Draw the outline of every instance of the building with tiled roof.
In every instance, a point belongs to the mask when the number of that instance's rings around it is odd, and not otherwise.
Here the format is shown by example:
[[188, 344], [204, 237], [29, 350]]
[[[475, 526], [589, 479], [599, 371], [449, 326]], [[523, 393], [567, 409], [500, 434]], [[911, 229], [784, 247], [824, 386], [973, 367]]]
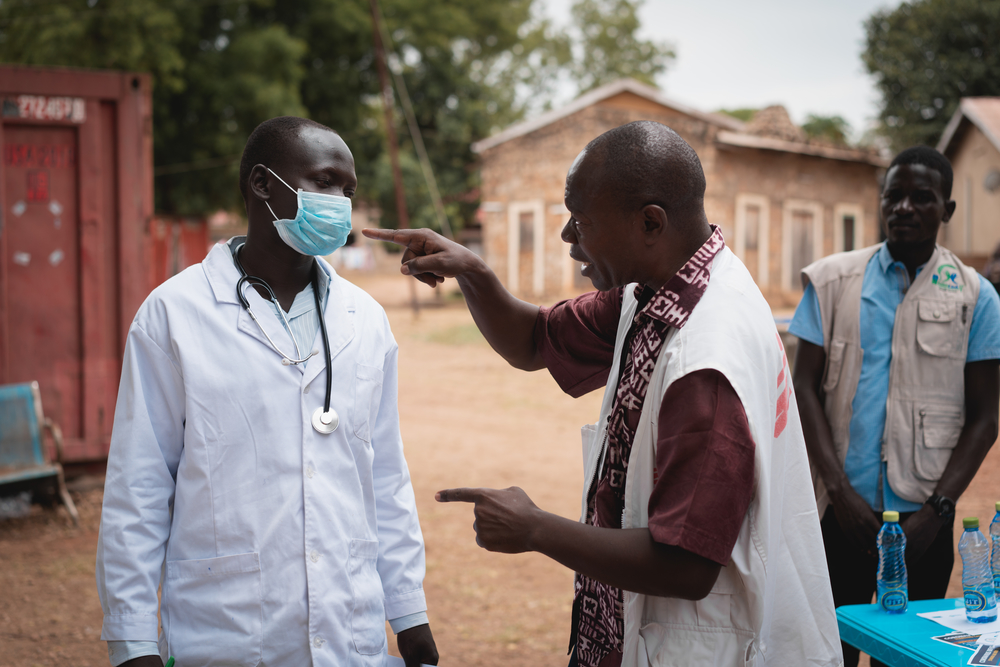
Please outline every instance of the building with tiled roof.
[[953, 165], [954, 181], [952, 197], [957, 203], [956, 212], [950, 223], [942, 227], [940, 242], [968, 260], [975, 268], [981, 268], [987, 257], [1000, 243], [1000, 97], [971, 97], [962, 99], [936, 147], [949, 158]]
[[658, 89], [625, 78], [588, 92], [567, 105], [510, 127], [472, 146], [481, 156], [481, 218], [485, 259], [511, 291], [539, 301], [591, 288], [559, 236], [568, 218], [563, 199], [565, 175], [576, 155], [595, 137], [612, 128], [637, 120], [655, 120], [675, 129], [697, 152], [707, 173], [706, 209], [710, 221], [720, 226], [727, 241], [774, 305], [796, 303], [800, 289], [799, 270], [814, 260], [837, 251], [853, 249], [878, 242], [878, 174], [887, 164], [876, 153], [809, 141], [782, 107], [768, 107], [747, 124], [726, 115], [703, 112], [667, 98]]

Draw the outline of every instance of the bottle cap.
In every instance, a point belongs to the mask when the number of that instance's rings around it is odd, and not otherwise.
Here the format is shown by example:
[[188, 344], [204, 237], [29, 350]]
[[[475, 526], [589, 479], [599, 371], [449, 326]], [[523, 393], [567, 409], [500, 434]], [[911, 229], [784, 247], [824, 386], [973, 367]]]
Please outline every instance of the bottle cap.
[[978, 517], [967, 517], [963, 519], [963, 528], [979, 528], [979, 521]]
[[899, 518], [899, 514], [898, 511], [884, 511], [882, 517], [884, 522], [898, 522]]
[[999, 511], [1000, 511], [1000, 502], [997, 502], [995, 505], [996, 510]]

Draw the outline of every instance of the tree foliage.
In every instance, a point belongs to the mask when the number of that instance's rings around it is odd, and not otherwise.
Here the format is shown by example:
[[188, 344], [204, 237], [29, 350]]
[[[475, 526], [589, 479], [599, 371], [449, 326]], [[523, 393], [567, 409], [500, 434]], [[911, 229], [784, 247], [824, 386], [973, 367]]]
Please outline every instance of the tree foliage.
[[881, 121], [884, 132], [896, 150], [917, 144], [935, 145], [963, 96], [994, 96], [1000, 94], [1000, 0], [916, 0], [904, 3], [895, 9], [876, 11], [866, 22], [866, 49], [861, 56], [869, 72], [873, 74], [882, 97]]
[[724, 114], [744, 122], [749, 122], [759, 110], [758, 108], [746, 107], [741, 108], [725, 109], [726, 108], [718, 109], [716, 113]]
[[[237, 182], [239, 156], [250, 132], [261, 121], [282, 113], [308, 116], [339, 131], [354, 151], [359, 179], [358, 198], [380, 206], [383, 226], [397, 226], [391, 172], [385, 148], [386, 129], [376, 70], [369, 0], [3, 0], [0, 4], [0, 62], [144, 71], [152, 74], [156, 209], [165, 214], [204, 215], [218, 208], [242, 209]], [[577, 0], [573, 10], [579, 37], [555, 28], [537, 14], [537, 0], [380, 0], [392, 52], [389, 64], [405, 81], [447, 212], [454, 227], [473, 219], [478, 202], [478, 175], [470, 144], [517, 120], [552, 97], [560, 74], [569, 71], [585, 90], [622, 76], [633, 76], [650, 83], [674, 55], [663, 45], [637, 39], [639, 0]], [[437, 226], [427, 188], [402, 117], [395, 118], [411, 222], [418, 226]]]
[[571, 9], [572, 19], [579, 37], [577, 47], [578, 53], [570, 70], [582, 93], [623, 77], [631, 77], [654, 86], [656, 76], [664, 72], [676, 55], [669, 46], [661, 42], [639, 39], [637, 35], [640, 24], [637, 12], [643, 0], [576, 0]]
[[845, 146], [849, 145], [849, 137], [851, 130], [850, 124], [841, 116], [828, 116], [809, 114], [806, 121], [801, 127], [810, 138], [817, 139], [837, 145]]
[[[154, 159], [161, 172], [156, 178], [157, 209], [164, 213], [199, 215], [218, 208], [242, 209], [237, 183], [238, 160], [247, 136], [258, 123], [277, 114], [305, 115], [339, 130], [354, 151], [359, 174], [359, 196], [381, 206], [385, 225], [396, 225], [392, 186], [385, 149], [385, 131], [374, 58], [373, 37], [368, 0], [300, 0], [294, 3], [260, 0], [230, 2], [193, 0], [7, 0], [0, 5], [0, 61], [26, 64], [150, 71], [154, 84]], [[399, 56], [390, 63], [405, 79], [448, 213], [458, 223], [473, 216], [477, 198], [472, 142], [520, 118], [525, 110], [517, 92], [544, 92], [558, 69], [570, 61], [569, 41], [532, 13], [532, 0], [382, 0], [384, 19]], [[434, 219], [430, 200], [404, 125], [396, 119], [413, 224], [430, 225]]]

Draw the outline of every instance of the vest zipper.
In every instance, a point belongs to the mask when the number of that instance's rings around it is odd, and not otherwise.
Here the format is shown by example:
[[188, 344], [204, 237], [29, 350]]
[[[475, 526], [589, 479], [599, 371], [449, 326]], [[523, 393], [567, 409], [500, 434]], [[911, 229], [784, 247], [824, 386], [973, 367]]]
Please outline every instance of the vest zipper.
[[962, 309], [962, 325], [966, 324], [967, 318], [967, 314], [968, 306], [967, 304], [963, 304]]

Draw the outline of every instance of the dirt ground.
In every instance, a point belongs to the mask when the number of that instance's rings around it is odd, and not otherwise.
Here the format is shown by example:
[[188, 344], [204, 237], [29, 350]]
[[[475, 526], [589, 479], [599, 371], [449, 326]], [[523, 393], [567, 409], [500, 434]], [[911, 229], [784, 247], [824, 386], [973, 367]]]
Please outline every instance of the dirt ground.
[[[432, 499], [436, 490], [458, 486], [523, 487], [540, 507], [574, 519], [579, 513], [579, 491], [582, 483], [579, 426], [596, 419], [600, 400], [598, 391], [575, 401], [562, 393], [546, 373], [522, 373], [507, 366], [482, 339], [461, 302], [447, 294], [437, 301], [428, 288], [419, 285], [420, 300], [439, 305], [423, 308], [417, 318], [407, 306], [409, 290], [404, 278], [393, 276], [349, 276], [385, 305], [400, 347], [400, 413], [404, 438], [426, 544], [429, 616], [443, 664], [491, 667], [503, 665], [565, 666], [572, 593], [572, 574], [540, 555], [493, 555], [475, 546], [470, 505], [439, 505]], [[102, 616], [95, 589], [93, 570], [102, 493], [92, 479], [82, 478], [73, 494], [81, 516], [81, 528], [73, 528], [65, 509], [34, 506], [28, 518], [0, 521], [0, 667], [97, 666], [108, 664], [105, 644], [99, 640]], [[987, 524], [1000, 493], [996, 486], [1000, 464], [1000, 449], [993, 450], [958, 507], [958, 516], [977, 516]], [[960, 565], [953, 573], [949, 596], [960, 592]]]

